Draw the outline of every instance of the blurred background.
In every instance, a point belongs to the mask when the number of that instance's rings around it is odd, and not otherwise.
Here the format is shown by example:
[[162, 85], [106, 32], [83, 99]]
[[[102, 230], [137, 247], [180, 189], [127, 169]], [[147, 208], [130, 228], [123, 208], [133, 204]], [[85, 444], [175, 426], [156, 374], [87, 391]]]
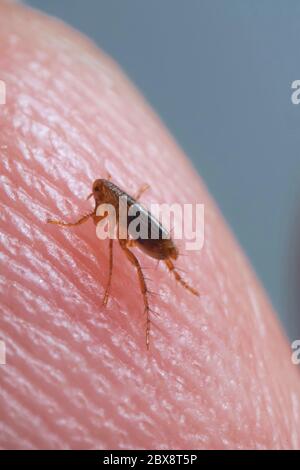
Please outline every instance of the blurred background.
[[291, 103], [291, 82], [300, 79], [299, 49], [300, 39], [300, 2], [295, 0], [127, 0], [31, 0], [26, 3], [62, 19], [90, 37], [119, 63], [156, 110], [199, 171], [239, 240], [267, 291], [291, 340], [300, 338], [300, 156], [300, 106]]

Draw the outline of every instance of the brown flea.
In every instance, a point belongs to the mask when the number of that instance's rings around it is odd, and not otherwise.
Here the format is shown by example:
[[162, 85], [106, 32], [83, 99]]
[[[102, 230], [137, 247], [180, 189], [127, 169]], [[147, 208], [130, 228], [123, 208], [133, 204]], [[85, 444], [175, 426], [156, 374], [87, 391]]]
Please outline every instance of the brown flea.
[[[76, 223], [69, 223], [48, 219], [47, 223], [56, 224], [65, 227], [73, 227], [82, 224], [92, 217], [96, 225], [109, 214], [107, 212], [100, 216], [96, 214], [98, 207], [102, 204], [110, 204], [115, 208], [117, 221], [118, 225], [117, 236], [121, 247], [129, 261], [133, 264], [137, 271], [141, 291], [143, 296], [146, 319], [146, 344], [148, 350], [149, 348], [150, 326], [150, 312], [148, 296], [149, 292], [141, 266], [137, 258], [130, 248], [135, 247], [139, 248], [149, 256], [158, 260], [163, 260], [169, 270], [183, 287], [193, 294], [198, 296], [200, 294], [184, 280], [175, 268], [173, 261], [178, 258], [178, 251], [173, 241], [168, 232], [155, 217], [137, 201], [142, 194], [149, 186], [144, 184], [133, 198], [122, 190], [108, 179], [98, 179], [94, 181], [92, 192], [88, 198], [94, 197], [95, 202], [95, 206], [94, 210], [80, 218]], [[134, 216], [127, 215], [126, 222], [126, 226], [121, 228], [124, 234], [124, 228], [128, 237], [124, 239], [119, 236], [120, 229], [119, 212], [119, 197], [126, 197], [128, 211], [133, 205], [136, 212]], [[103, 302], [106, 306], [109, 296], [113, 267], [113, 238], [109, 239], [109, 275], [104, 295]], [[138, 212], [141, 223], [147, 232], [147, 238], [142, 236], [132, 239], [130, 229], [130, 222], [137, 217]], [[153, 232], [159, 235], [154, 238], [150, 238]]]

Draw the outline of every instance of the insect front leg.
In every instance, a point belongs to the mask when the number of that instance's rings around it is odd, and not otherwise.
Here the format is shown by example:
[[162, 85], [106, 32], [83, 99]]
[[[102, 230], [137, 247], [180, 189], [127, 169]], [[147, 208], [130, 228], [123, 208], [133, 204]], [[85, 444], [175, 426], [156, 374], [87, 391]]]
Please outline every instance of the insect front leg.
[[107, 305], [107, 303], [109, 296], [110, 289], [112, 276], [113, 266], [113, 240], [111, 237], [109, 240], [109, 275], [107, 284], [103, 300], [103, 304], [106, 305]]
[[134, 265], [137, 271], [139, 280], [140, 287], [143, 297], [146, 316], [146, 346], [149, 350], [150, 327], [150, 317], [148, 297], [147, 292], [147, 288], [144, 276], [139, 262], [135, 255], [129, 250], [128, 245], [128, 240], [124, 239], [119, 239], [120, 246], [121, 246], [130, 262]]
[[[109, 238], [109, 272], [108, 279], [104, 294], [103, 301], [103, 305], [107, 305], [108, 300], [110, 291], [112, 277], [113, 265], [113, 238]], [[95, 211], [93, 214], [93, 219], [96, 226], [109, 215], [107, 211], [102, 215], [97, 215]]]
[[52, 219], [47, 219], [47, 223], [49, 223], [59, 225], [65, 227], [72, 227], [77, 226], [84, 223], [85, 222], [93, 215], [94, 211], [92, 212], [87, 214], [81, 217], [80, 219], [73, 223], [70, 223], [58, 220]]

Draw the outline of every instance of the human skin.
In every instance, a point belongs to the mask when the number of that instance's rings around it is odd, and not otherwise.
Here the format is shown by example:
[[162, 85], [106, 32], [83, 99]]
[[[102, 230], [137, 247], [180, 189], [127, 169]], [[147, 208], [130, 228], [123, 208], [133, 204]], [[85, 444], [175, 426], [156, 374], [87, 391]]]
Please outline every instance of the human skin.
[[[8, 103], [0, 106], [1, 226], [0, 279], [1, 293], [0, 338], [6, 342], [8, 364], [0, 366], [0, 448], [99, 449], [189, 449], [300, 448], [300, 386], [298, 368], [291, 363], [291, 350], [264, 292], [200, 178], [160, 121], [116, 65], [85, 38], [61, 23], [19, 5], [3, 2], [0, 6], [0, 79], [6, 82]], [[101, 304], [108, 274], [108, 242], [97, 238], [92, 220], [71, 230], [46, 224], [47, 216], [73, 221], [92, 207], [91, 201], [85, 201], [94, 180], [106, 176], [109, 171], [115, 184], [133, 194], [145, 182], [151, 187], [141, 198], [143, 203], [200, 203], [205, 205], [205, 240], [203, 249], [197, 252], [185, 251], [183, 243], [178, 243], [184, 255], [176, 263], [185, 277], [200, 293], [200, 297], [194, 296], [177, 284], [165, 266], [134, 250], [149, 280], [149, 288], [159, 295], [150, 296], [152, 326], [149, 352], [145, 345], [145, 321], [137, 274], [116, 241], [114, 245], [114, 266], [110, 301], [106, 308]]]

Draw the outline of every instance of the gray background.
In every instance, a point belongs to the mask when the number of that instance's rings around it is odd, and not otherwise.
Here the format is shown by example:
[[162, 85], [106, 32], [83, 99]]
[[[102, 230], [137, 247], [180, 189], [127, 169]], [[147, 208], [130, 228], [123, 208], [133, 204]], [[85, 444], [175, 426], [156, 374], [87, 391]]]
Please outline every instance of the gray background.
[[291, 82], [300, 78], [300, 2], [296, 0], [88, 0], [33, 0], [26, 2], [64, 20], [89, 36], [102, 48], [115, 58], [140, 89], [165, 122], [203, 177], [253, 264], [282, 320], [291, 339], [300, 338], [300, 205], [300, 105], [296, 106], [291, 103]]

